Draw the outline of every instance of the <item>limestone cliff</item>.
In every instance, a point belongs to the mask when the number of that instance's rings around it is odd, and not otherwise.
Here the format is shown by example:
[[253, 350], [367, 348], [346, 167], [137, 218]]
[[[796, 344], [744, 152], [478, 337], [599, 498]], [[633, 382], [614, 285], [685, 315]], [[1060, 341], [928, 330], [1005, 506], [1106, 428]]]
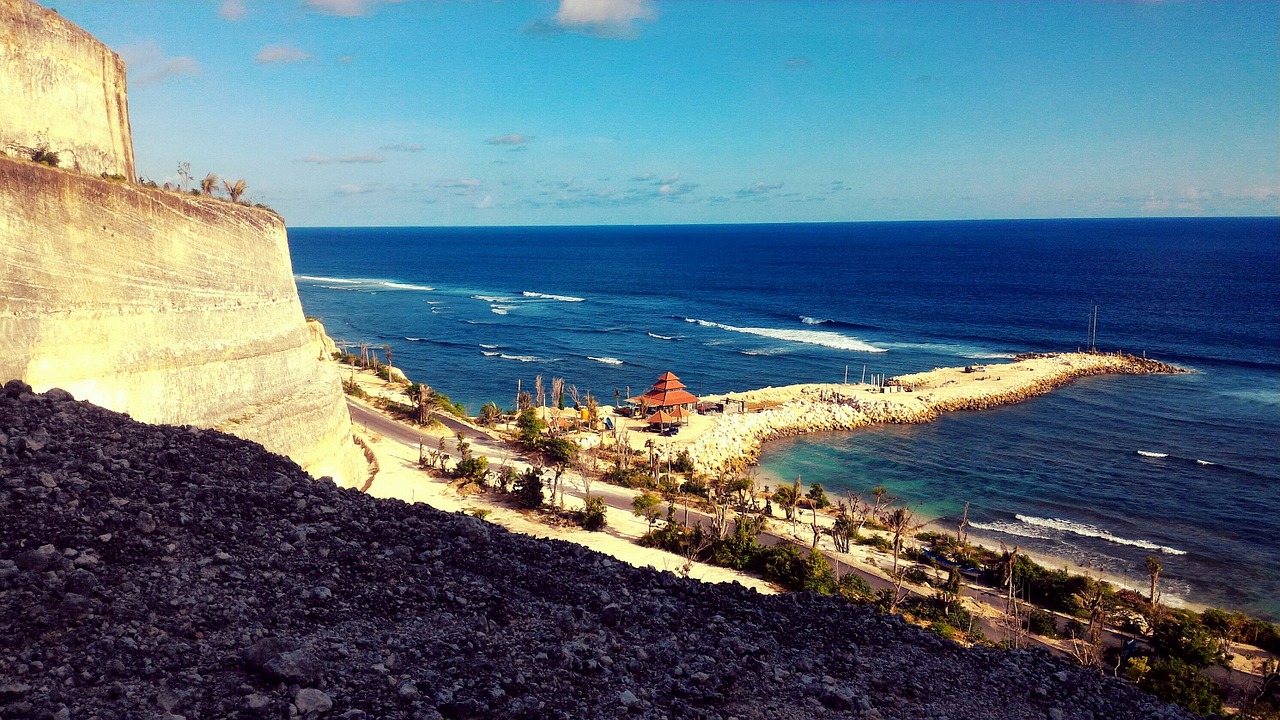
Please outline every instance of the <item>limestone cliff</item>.
[[0, 338], [0, 377], [20, 378], [38, 388], [61, 387], [80, 397], [150, 422], [185, 423], [223, 429], [289, 456], [316, 475], [332, 475], [350, 483], [363, 478], [362, 462], [351, 440], [349, 420], [336, 372], [318, 363], [293, 282], [284, 224], [274, 213], [229, 203], [97, 179], [0, 157]]
[[60, 166], [91, 174], [119, 175], [133, 180], [135, 171], [127, 103], [125, 66], [117, 54], [66, 19], [27, 0], [0, 0], [0, 151], [25, 157], [25, 149], [44, 146], [60, 155]]
[[24, 0], [0, 0], [0, 138], [8, 147], [46, 144], [62, 156], [61, 170], [9, 156], [0, 158], [0, 379], [19, 378], [42, 390], [58, 385], [79, 397], [149, 422], [197, 425], [225, 430], [290, 457], [315, 475], [330, 475], [345, 485], [363, 482], [368, 471], [352, 440], [350, 420], [336, 370], [318, 361], [294, 285], [284, 223], [275, 213], [238, 204], [103, 179], [98, 174], [134, 176], [123, 63], [106, 47], [56, 14]]

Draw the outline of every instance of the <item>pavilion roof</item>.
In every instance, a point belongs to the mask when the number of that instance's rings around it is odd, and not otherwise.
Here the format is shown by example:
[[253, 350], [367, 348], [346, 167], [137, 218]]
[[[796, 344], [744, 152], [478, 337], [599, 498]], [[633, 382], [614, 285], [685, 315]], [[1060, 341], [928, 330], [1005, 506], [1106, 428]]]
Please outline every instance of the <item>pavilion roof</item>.
[[655, 388], [635, 398], [630, 398], [629, 402], [636, 404], [641, 402], [650, 407], [668, 407], [672, 406], [697, 403], [697, 397], [682, 389], [659, 390]]
[[662, 410], [658, 411], [646, 419], [649, 424], [669, 424], [674, 423], [678, 420], [676, 417]]
[[668, 371], [661, 375], [652, 387], [656, 390], [664, 390], [681, 389], [686, 387], [673, 372]]

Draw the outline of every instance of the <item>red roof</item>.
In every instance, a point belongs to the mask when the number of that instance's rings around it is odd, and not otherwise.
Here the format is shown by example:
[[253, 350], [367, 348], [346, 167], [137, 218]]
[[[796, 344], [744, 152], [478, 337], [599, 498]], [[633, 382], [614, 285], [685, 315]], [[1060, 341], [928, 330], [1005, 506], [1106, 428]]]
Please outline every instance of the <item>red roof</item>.
[[697, 397], [682, 389], [661, 390], [656, 388], [636, 398], [630, 398], [629, 402], [637, 404], [641, 402], [650, 407], [668, 407], [678, 405], [693, 404], [698, 401]]
[[647, 419], [648, 424], [671, 424], [676, 422], [676, 418], [667, 412], [660, 410]]
[[680, 382], [679, 378], [669, 371], [658, 378], [657, 382], [653, 386], [654, 389], [666, 390], [686, 388], [686, 385]]

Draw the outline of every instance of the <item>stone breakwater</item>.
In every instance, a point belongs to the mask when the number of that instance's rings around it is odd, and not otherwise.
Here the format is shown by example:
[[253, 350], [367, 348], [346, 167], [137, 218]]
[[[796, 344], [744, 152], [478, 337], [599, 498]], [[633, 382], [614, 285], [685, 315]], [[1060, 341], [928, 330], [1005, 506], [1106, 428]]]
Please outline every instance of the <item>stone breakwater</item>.
[[1154, 360], [1124, 354], [1064, 353], [1021, 355], [1012, 363], [974, 368], [950, 368], [894, 377], [887, 383], [895, 392], [883, 393], [877, 388], [864, 385], [814, 384], [729, 394], [730, 398], [775, 405], [757, 412], [729, 415], [697, 439], [688, 449], [696, 467], [703, 472], [714, 473], [755, 463], [762, 445], [771, 440], [815, 432], [852, 430], [876, 424], [914, 424], [932, 422], [943, 413], [964, 410], [979, 410], [1018, 402], [1041, 395], [1086, 376], [1117, 374], [1139, 375], [1184, 373], [1183, 369]]
[[15, 381], [0, 390], [0, 718], [348, 718], [507, 718], [514, 720], [589, 718], [808, 719], [1180, 720], [1190, 716], [1117, 679], [1032, 651], [967, 649], [866, 607], [808, 593], [764, 596], [736, 584], [714, 585], [629, 566], [575, 544], [519, 536], [469, 516], [375, 498], [308, 477], [293, 462], [226, 434], [193, 428], [143, 425], [53, 390], [40, 396]]

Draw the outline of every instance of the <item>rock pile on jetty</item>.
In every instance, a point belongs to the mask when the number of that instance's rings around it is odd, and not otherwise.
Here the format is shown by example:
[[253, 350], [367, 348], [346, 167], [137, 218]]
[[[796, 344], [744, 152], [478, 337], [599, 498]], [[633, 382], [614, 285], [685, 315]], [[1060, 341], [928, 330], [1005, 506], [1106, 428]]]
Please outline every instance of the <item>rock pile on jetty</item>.
[[[1051, 391], [1082, 377], [1111, 374], [1178, 374], [1186, 371], [1168, 364], [1126, 354], [1062, 353], [1019, 355], [1010, 363], [985, 367], [980, 373], [968, 372], [970, 382], [960, 383], [956, 378], [965, 371], [957, 368], [936, 370], [891, 378], [887, 384], [900, 391], [889, 394], [871, 393], [867, 386], [829, 385], [807, 385], [795, 390], [771, 387], [759, 393], [761, 399], [782, 403], [759, 412], [725, 416], [717, 425], [698, 438], [689, 450], [697, 469], [709, 473], [756, 462], [763, 443], [779, 438], [821, 431], [850, 430], [881, 423], [912, 424], [931, 422], [944, 412], [982, 409], [1019, 402]], [[752, 392], [730, 394], [734, 399], [756, 400]]]
[[574, 544], [520, 537], [470, 517], [374, 498], [306, 476], [294, 463], [247, 442], [214, 431], [143, 425], [52, 390], [40, 396], [12, 381], [0, 393], [0, 718], [114, 719], [151, 718], [739, 718], [1179, 718], [1185, 715], [1126, 684], [1031, 651], [967, 650], [872, 610], [809, 594], [764, 596], [737, 585], [711, 585], [627, 566]]

